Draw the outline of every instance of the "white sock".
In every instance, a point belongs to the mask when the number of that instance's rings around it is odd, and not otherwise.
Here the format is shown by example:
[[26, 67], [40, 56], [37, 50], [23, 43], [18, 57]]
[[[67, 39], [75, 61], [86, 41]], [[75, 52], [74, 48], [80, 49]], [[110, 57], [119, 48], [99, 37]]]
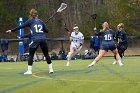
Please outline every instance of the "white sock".
[[96, 61], [95, 60], [90, 64], [95, 65], [96, 63]]
[[113, 64], [117, 64], [117, 60], [115, 58]]
[[32, 71], [32, 66], [28, 65], [28, 71]]
[[121, 58], [119, 61], [118, 59], [118, 63], [121, 64], [122, 64]]
[[47, 65], [49, 65], [49, 69], [53, 69], [52, 64], [53, 63], [49, 64]]

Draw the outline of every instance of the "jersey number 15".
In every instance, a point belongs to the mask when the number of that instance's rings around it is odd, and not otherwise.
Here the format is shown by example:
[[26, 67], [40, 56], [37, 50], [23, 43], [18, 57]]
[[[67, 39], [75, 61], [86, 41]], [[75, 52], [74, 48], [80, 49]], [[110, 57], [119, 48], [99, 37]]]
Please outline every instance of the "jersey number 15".
[[105, 40], [112, 40], [111, 34], [108, 34], [104, 36], [105, 38]]

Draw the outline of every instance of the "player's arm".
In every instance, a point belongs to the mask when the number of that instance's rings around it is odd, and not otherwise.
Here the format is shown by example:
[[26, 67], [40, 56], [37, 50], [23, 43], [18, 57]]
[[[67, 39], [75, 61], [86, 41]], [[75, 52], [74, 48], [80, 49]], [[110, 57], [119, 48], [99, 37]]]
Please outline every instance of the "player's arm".
[[71, 32], [67, 27], [65, 23], [64, 28], [68, 33], [69, 37], [71, 34]]
[[117, 30], [113, 36], [115, 42], [118, 43], [119, 43], [118, 38], [118, 32]]
[[123, 39], [121, 43], [127, 42], [128, 40], [127, 36], [125, 32], [123, 32]]
[[119, 38], [117, 36], [117, 32], [115, 32], [114, 39], [115, 39]]
[[82, 46], [84, 42], [84, 37], [82, 33], [81, 34], [81, 39], [80, 37], [81, 43], [80, 41], [80, 46]]
[[43, 22], [42, 23], [43, 27], [43, 31], [47, 33], [48, 33], [48, 29], [47, 25]]
[[23, 24], [14, 28], [15, 29], [8, 30], [6, 31], [7, 33], [12, 32], [14, 32], [25, 27], [29, 26], [30, 22], [30, 20], [27, 21]]
[[68, 32], [71, 32], [69, 30], [65, 25], [64, 29]]
[[73, 34], [75, 33], [72, 32], [70, 36], [70, 40], [71, 42], [74, 41], [75, 38]]
[[112, 30], [113, 39], [116, 39], [116, 32]]

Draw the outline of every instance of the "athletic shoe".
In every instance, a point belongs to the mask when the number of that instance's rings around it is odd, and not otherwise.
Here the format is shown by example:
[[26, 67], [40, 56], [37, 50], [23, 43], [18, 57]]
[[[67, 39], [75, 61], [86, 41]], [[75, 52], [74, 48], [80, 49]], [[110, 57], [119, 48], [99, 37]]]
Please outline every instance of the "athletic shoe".
[[93, 61], [92, 63], [88, 65], [88, 68], [92, 67], [93, 65], [94, 67]]
[[67, 62], [66, 66], [69, 66], [70, 64], [71, 63]]
[[53, 69], [49, 69], [49, 73], [52, 74], [53, 73]]
[[121, 66], [125, 65], [123, 63], [119, 63], [120, 67]]
[[25, 75], [31, 75], [32, 73], [32, 71], [28, 71], [23, 74]]
[[115, 61], [112, 63], [113, 65], [117, 64], [117, 61]]

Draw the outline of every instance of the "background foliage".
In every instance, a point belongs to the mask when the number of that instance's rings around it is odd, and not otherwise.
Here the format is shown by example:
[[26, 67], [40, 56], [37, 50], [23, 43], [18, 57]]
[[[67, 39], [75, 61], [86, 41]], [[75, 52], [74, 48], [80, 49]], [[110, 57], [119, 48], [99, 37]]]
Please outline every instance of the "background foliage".
[[[64, 24], [66, 23], [68, 28], [71, 30], [73, 29], [71, 29], [76, 22], [80, 26], [80, 31], [84, 33], [85, 36], [88, 36], [93, 35], [94, 21], [91, 17], [91, 14], [97, 13], [97, 17], [96, 24], [98, 29], [100, 29], [101, 25], [104, 21], [108, 21], [110, 24], [112, 29], [116, 30], [116, 25], [121, 22], [125, 23], [125, 28], [128, 35], [140, 35], [140, 30], [139, 32], [140, 26], [140, 0], [0, 0], [0, 21], [1, 19], [0, 26], [0, 30], [1, 32], [0, 37], [6, 36], [6, 38], [16, 38], [17, 33], [10, 35], [5, 34], [5, 31], [14, 27], [17, 26], [17, 21], [19, 17], [23, 17], [25, 22], [28, 18], [29, 18], [28, 13], [31, 8], [34, 8], [38, 10], [39, 15], [40, 19], [42, 19], [45, 21], [54, 13], [56, 12], [62, 2], [64, 2], [68, 4], [68, 6], [66, 10], [59, 14], [53, 19], [47, 23], [50, 33], [49, 31], [48, 37], [63, 37], [67, 36], [67, 34], [64, 28]], [[30, 30], [29, 29], [25, 29], [25, 33], [26, 33]]]

